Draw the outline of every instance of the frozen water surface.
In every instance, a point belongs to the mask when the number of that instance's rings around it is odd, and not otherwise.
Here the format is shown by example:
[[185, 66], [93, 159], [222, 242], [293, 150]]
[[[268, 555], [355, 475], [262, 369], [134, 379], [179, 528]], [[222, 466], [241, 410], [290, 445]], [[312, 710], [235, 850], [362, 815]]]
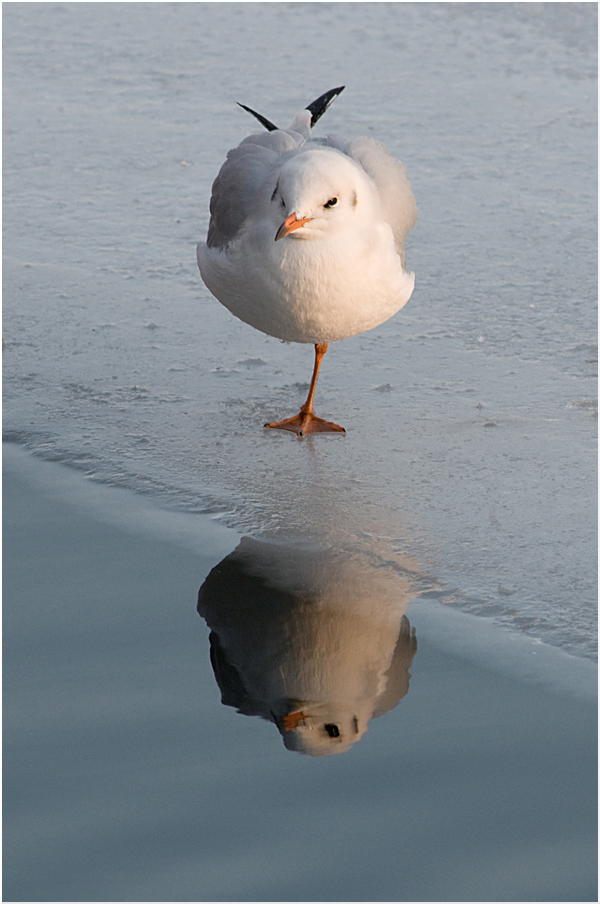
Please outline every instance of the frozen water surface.
[[[402, 571], [406, 557], [419, 563], [413, 592], [460, 605], [588, 658], [595, 655], [596, 228], [596, 4], [47, 4], [4, 4], [4, 435], [44, 456], [81, 468], [92, 478], [148, 493], [164, 506], [212, 513], [243, 533], [272, 538], [307, 536], [366, 552], [378, 563]], [[255, 127], [235, 101], [246, 103], [282, 125], [324, 90], [342, 84], [348, 86], [316, 129], [382, 140], [407, 166], [421, 215], [407, 242], [407, 264], [416, 274], [416, 288], [407, 308], [373, 332], [330, 346], [317, 390], [317, 412], [346, 426], [347, 435], [298, 439], [262, 429], [266, 421], [296, 413], [312, 369], [312, 347], [283, 344], [237, 321], [209, 295], [197, 272], [194, 247], [207, 233], [209, 188], [227, 152]]]

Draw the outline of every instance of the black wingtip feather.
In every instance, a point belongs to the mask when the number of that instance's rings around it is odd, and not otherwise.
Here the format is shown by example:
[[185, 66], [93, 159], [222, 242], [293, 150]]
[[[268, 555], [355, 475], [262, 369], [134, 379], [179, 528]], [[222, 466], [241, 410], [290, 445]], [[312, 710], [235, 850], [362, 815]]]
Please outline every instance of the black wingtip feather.
[[[336, 97], [344, 90], [345, 86], [340, 86], [326, 92], [306, 107], [305, 109], [311, 113], [311, 129], [325, 112]], [[279, 128], [265, 117], [245, 105], [238, 102], [238, 105], [253, 116], [269, 131], [274, 131]]]
[[341, 86], [330, 90], [325, 93], [318, 98], [305, 108], [311, 113], [311, 129], [325, 112], [335, 98], [344, 90], [345, 86]]
[[265, 117], [253, 110], [247, 106], [238, 102], [239, 106], [252, 115], [269, 131], [274, 131], [279, 128], [275, 125]]

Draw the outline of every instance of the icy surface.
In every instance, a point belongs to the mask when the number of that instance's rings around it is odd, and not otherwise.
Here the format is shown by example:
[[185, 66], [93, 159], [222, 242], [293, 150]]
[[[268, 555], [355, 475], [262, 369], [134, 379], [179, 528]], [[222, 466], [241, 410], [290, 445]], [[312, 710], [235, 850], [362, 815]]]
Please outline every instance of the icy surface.
[[[360, 547], [399, 570], [406, 554], [421, 563], [421, 593], [488, 615], [582, 656], [595, 656], [596, 170], [596, 5], [590, 4], [134, 4], [4, 4], [4, 435], [43, 455], [82, 468], [90, 477], [145, 492], [167, 506], [211, 513], [242, 532], [265, 536], [323, 535], [333, 543]], [[237, 321], [204, 289], [195, 265], [195, 246], [207, 233], [209, 188], [227, 151], [255, 127], [235, 103], [240, 100], [282, 125], [326, 88], [348, 85], [315, 130], [381, 139], [407, 166], [421, 215], [407, 242], [407, 262], [418, 278], [412, 300], [396, 317], [371, 333], [329, 346], [317, 392], [317, 412], [344, 425], [349, 434], [305, 439], [264, 431], [263, 423], [298, 411], [312, 368], [312, 348], [280, 343]]]

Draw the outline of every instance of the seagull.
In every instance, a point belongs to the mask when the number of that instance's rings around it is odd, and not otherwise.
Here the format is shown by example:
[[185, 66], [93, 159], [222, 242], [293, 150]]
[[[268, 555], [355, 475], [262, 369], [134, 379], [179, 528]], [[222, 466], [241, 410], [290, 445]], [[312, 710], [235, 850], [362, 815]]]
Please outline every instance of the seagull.
[[210, 571], [198, 593], [198, 611], [210, 628], [210, 659], [223, 703], [245, 715], [259, 717], [276, 725], [286, 749], [313, 756], [336, 755], [348, 750], [366, 734], [370, 721], [393, 709], [409, 690], [410, 668], [418, 643], [404, 612], [415, 591], [412, 579], [391, 569], [373, 567], [370, 559], [343, 549], [271, 543], [243, 537], [237, 548]]
[[212, 186], [207, 240], [196, 248], [201, 277], [209, 290], [231, 313], [258, 330], [286, 342], [309, 343], [315, 346], [315, 360], [308, 396], [298, 415], [264, 425], [302, 436], [313, 433], [346, 433], [342, 426], [315, 416], [313, 403], [320, 366], [329, 344], [367, 331], [386, 321], [404, 306], [412, 294], [415, 276], [406, 270], [404, 242], [407, 234], [416, 222], [417, 210], [406, 169], [381, 143], [363, 136], [352, 140], [340, 136], [312, 137], [312, 129], [333, 100], [344, 90], [344, 86], [330, 90], [295, 115], [287, 129], [280, 129], [259, 113], [241, 104], [267, 131], [250, 135], [229, 153]]

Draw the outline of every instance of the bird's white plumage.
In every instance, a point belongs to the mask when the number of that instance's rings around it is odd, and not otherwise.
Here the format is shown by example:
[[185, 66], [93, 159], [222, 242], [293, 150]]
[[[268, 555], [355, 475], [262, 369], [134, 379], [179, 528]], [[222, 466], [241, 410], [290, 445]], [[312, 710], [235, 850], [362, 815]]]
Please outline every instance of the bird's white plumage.
[[[395, 571], [373, 568], [371, 563], [342, 550], [313, 550], [246, 539], [207, 576], [199, 592], [198, 610], [211, 629], [211, 661], [224, 703], [247, 715], [259, 716], [277, 724], [287, 748], [313, 756], [334, 755], [348, 751], [368, 730], [369, 721], [394, 708], [409, 689], [409, 669], [416, 650], [416, 641], [404, 614], [414, 589], [408, 579]], [[284, 716], [297, 710], [303, 718], [286, 727]], [[328, 734], [327, 725], [336, 727], [338, 734]]]
[[[323, 139], [311, 138], [309, 111], [300, 111], [289, 128], [250, 136], [230, 152], [213, 185], [207, 243], [198, 245], [197, 256], [202, 278], [211, 292], [237, 317], [264, 332], [286, 341], [320, 344], [343, 339], [376, 327], [397, 312], [411, 297], [415, 276], [405, 270], [404, 239], [416, 220], [417, 210], [405, 169], [380, 143], [364, 137], [351, 141], [333, 134]], [[282, 239], [274, 241], [279, 229], [290, 213], [309, 221]], [[335, 198], [335, 205], [324, 206]]]

